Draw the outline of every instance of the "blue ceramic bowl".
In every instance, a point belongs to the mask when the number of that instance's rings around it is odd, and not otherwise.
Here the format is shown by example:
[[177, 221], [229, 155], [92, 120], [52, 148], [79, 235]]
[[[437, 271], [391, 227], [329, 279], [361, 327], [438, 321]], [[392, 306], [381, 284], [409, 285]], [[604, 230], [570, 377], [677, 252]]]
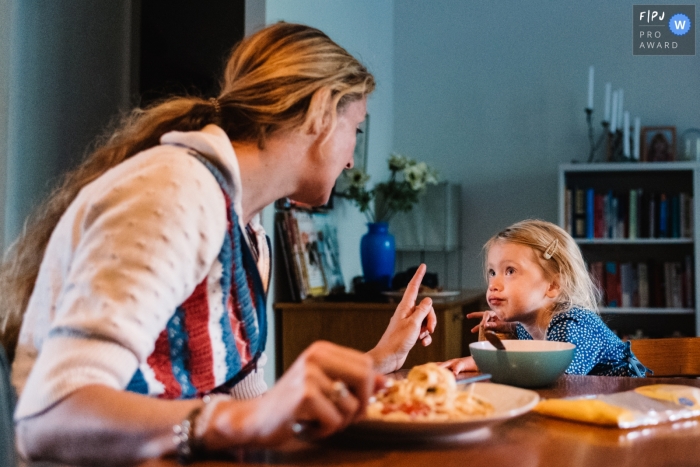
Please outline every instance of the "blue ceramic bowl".
[[539, 387], [546, 386], [554, 382], [568, 367], [573, 359], [575, 348], [574, 344], [561, 342], [537, 340], [502, 340], [507, 350], [497, 350], [487, 341], [471, 343], [469, 347], [476, 364], [482, 373], [491, 373], [493, 382], [522, 387]]

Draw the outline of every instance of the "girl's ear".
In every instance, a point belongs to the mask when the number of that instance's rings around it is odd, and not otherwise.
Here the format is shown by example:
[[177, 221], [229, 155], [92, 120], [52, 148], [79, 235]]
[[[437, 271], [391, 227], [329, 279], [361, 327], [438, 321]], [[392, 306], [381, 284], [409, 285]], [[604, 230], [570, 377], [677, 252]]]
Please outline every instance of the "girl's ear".
[[331, 92], [329, 88], [324, 87], [317, 90], [312, 96], [309, 107], [303, 127], [306, 133], [310, 135], [320, 135], [327, 131], [331, 124]]
[[548, 288], [545, 294], [548, 298], [554, 299], [558, 297], [560, 293], [561, 289], [560, 281], [560, 277], [557, 273], [551, 280]]

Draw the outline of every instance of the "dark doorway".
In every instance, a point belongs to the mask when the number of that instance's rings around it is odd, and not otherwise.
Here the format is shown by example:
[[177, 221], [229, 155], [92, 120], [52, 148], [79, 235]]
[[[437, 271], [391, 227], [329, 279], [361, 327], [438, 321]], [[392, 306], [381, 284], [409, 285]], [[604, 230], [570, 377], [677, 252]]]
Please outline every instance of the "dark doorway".
[[188, 0], [141, 0], [140, 5], [138, 52], [138, 79], [139, 105], [144, 106], [155, 100], [174, 94], [192, 94], [210, 98], [218, 92], [218, 81], [231, 48], [244, 37], [244, 12], [245, 0], [207, 0], [199, 3]]

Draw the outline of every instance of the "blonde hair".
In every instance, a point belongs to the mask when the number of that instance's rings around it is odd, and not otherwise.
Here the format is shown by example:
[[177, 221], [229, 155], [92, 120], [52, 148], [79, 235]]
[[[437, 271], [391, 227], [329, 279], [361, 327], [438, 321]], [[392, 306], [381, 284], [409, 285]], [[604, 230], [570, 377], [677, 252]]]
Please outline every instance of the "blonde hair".
[[[258, 147], [264, 148], [267, 138], [276, 133], [300, 128], [318, 117], [328, 117], [330, 131], [335, 124], [337, 114], [349, 103], [363, 98], [375, 89], [374, 78], [362, 64], [318, 29], [298, 24], [276, 23], [242, 40], [233, 50], [227, 62], [219, 96], [215, 100], [191, 96], [169, 98], [144, 109], [136, 109], [121, 119], [116, 128], [96, 143], [95, 148], [76, 169], [66, 174], [47, 199], [30, 217], [21, 235], [10, 248], [0, 270], [0, 338], [11, 359], [14, 352], [23, 316], [33, 289], [49, 238], [60, 218], [82, 188], [116, 165], [146, 149], [158, 145], [162, 135], [171, 131], [196, 131], [211, 123], [219, 125], [232, 141], [257, 143]], [[314, 94], [321, 97], [320, 106], [310, 106]]]
[[[554, 313], [566, 312], [576, 305], [597, 312], [601, 294], [588, 271], [580, 250], [578, 246], [570, 235], [563, 229], [552, 223], [535, 219], [528, 219], [516, 223], [495, 235], [484, 245], [485, 257], [493, 245], [499, 242], [509, 242], [529, 246], [534, 252], [548, 280], [557, 277], [560, 287], [560, 291], [553, 309]], [[486, 263], [485, 270], [489, 270]]]

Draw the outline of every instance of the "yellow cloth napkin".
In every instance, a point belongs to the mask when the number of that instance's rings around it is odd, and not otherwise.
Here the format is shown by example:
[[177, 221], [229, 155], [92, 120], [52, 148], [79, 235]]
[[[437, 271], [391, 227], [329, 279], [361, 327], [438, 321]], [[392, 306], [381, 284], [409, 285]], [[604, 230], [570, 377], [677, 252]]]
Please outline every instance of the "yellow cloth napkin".
[[570, 420], [608, 426], [614, 426], [624, 428], [647, 425], [696, 416], [700, 415], [700, 388], [680, 385], [648, 385], [629, 391], [607, 395], [569, 399], [551, 399], [542, 401], [532, 410], [544, 415]]
[[618, 426], [620, 421], [630, 421], [634, 418], [629, 411], [620, 407], [615, 406], [597, 399], [579, 399], [575, 400], [553, 399], [540, 401], [533, 410], [544, 415], [560, 418], [590, 423], [611, 426]]

